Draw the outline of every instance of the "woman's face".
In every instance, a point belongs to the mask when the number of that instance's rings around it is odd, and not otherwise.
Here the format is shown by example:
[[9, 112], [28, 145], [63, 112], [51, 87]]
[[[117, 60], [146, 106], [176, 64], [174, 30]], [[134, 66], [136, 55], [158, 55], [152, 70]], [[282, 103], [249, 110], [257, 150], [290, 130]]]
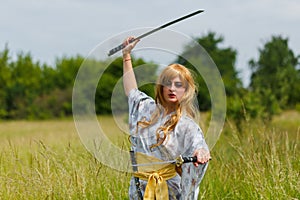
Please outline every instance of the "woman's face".
[[173, 79], [168, 81], [169, 82], [164, 83], [163, 90], [163, 96], [167, 104], [169, 104], [173, 105], [179, 102], [182, 98], [184, 94], [186, 89], [184, 86], [184, 84], [179, 77], [180, 76], [178, 76]]

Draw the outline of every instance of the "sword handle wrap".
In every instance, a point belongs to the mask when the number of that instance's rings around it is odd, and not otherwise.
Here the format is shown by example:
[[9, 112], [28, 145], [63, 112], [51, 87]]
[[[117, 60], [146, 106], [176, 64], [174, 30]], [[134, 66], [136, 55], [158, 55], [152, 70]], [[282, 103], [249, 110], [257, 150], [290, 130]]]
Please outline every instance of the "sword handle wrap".
[[192, 157], [183, 157], [180, 155], [176, 160], [175, 164], [176, 164], [177, 167], [179, 167], [184, 163], [193, 162], [197, 162], [197, 158], [196, 156]]
[[[197, 162], [197, 158], [196, 156], [192, 157], [182, 157], [181, 155], [177, 158], [175, 163], [177, 167], [180, 167], [182, 164], [192, 162]], [[211, 158], [208, 159], [211, 160]]]
[[197, 157], [195, 156], [193, 157], [182, 157], [183, 161], [183, 163], [193, 162], [197, 162]]
[[114, 48], [109, 51], [108, 56], [110, 56], [121, 50], [125, 47], [123, 44], [120, 45]]
[[[193, 157], [182, 157], [183, 163], [193, 162], [197, 162], [197, 157], [195, 156]], [[210, 156], [209, 160], [213, 159], [211, 157]]]
[[[124, 44], [120, 44], [120, 45], [114, 48], [109, 51], [108, 56], [110, 56], [123, 49], [126, 47]], [[129, 43], [131, 43], [135, 41], [135, 39], [131, 39], [130, 41], [129, 39]]]

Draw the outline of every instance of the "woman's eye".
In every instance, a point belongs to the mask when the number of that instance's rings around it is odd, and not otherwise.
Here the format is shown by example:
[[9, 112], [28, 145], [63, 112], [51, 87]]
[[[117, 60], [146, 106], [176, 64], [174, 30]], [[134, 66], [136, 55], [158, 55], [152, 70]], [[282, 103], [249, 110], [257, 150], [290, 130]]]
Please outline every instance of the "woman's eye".
[[182, 87], [184, 85], [180, 82], [175, 82], [175, 87], [178, 88]]
[[165, 81], [164, 84], [164, 86], [170, 87], [172, 84], [172, 82], [170, 81]]

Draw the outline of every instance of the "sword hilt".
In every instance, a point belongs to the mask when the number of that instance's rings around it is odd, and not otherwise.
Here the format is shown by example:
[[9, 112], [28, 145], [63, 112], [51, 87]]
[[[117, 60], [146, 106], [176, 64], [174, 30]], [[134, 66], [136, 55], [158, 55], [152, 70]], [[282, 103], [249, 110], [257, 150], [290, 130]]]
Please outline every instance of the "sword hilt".
[[[190, 157], [182, 157], [181, 155], [177, 158], [175, 163], [177, 167], [180, 167], [183, 163], [196, 162], [197, 162], [197, 158], [196, 156]], [[208, 159], [211, 160], [211, 158]]]
[[[123, 44], [120, 44], [120, 45], [114, 48], [109, 51], [108, 56], [110, 56], [123, 49], [127, 46]], [[133, 39], [129, 40], [129, 43], [131, 43], [135, 41], [137, 39]]]
[[120, 45], [114, 48], [109, 51], [108, 56], [110, 56], [121, 50], [125, 47], [123, 44]]
[[193, 157], [182, 157], [183, 161], [183, 163], [193, 162], [197, 162], [197, 157], [195, 156]]

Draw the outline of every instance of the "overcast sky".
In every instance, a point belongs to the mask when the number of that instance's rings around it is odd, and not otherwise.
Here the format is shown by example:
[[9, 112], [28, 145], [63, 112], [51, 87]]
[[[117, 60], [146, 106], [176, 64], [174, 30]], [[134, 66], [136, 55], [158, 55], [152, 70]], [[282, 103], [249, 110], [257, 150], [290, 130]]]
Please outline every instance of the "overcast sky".
[[86, 56], [100, 43], [122, 32], [144, 27], [156, 27], [172, 20], [199, 9], [205, 9], [204, 13], [169, 27], [170, 30], [178, 31], [192, 37], [202, 36], [210, 30], [225, 38], [223, 45], [237, 50], [239, 56], [235, 67], [240, 71], [240, 75], [246, 86], [249, 81], [248, 61], [252, 58], [257, 58], [259, 48], [274, 35], [280, 35], [289, 38], [289, 45], [295, 54], [300, 55], [300, 0], [253, 0], [249, 1], [231, 0], [222, 0], [196, 1], [188, 0], [184, 1], [164, 0], [143, 1], [139, 0], [124, 1], [118, 0], [113, 1], [93, 0], [0, 0], [0, 46], [2, 51], [6, 43], [13, 56], [20, 51], [31, 53], [35, 60], [53, 64], [56, 57], [81, 55]]

